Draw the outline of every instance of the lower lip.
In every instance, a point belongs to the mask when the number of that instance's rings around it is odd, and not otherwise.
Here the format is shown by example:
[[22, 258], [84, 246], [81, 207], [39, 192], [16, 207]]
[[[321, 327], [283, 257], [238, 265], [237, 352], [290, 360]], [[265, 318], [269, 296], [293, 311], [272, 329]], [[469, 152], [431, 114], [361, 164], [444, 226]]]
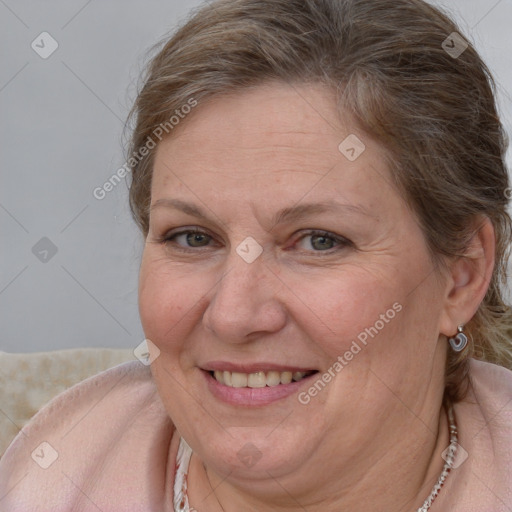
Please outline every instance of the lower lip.
[[292, 382], [288, 384], [282, 384], [271, 387], [267, 386], [260, 388], [252, 388], [246, 387], [240, 388], [236, 388], [224, 385], [219, 382], [208, 372], [203, 370], [210, 392], [218, 399], [228, 404], [242, 406], [263, 406], [286, 398], [294, 394], [298, 393], [299, 389], [316, 374], [309, 375], [297, 382]]

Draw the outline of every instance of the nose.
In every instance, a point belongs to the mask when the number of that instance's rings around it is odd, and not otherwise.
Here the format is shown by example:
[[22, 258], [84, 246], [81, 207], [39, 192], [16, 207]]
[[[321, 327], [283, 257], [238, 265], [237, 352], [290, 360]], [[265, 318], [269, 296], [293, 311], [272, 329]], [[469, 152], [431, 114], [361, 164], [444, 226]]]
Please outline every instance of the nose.
[[277, 332], [286, 324], [286, 311], [281, 298], [281, 292], [284, 285], [264, 261], [262, 257], [251, 263], [246, 262], [235, 252], [230, 258], [225, 274], [214, 289], [209, 303], [203, 315], [203, 325], [224, 342], [235, 343], [241, 343], [250, 341], [260, 336]]

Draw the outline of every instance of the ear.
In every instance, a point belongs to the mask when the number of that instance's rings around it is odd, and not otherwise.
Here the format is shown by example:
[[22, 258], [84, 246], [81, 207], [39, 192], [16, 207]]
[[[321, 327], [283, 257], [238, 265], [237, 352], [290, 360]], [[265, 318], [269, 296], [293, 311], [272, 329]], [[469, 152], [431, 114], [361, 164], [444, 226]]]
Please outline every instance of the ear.
[[495, 234], [493, 225], [487, 217], [479, 216], [474, 223], [474, 234], [463, 256], [452, 259], [448, 264], [448, 278], [446, 284], [445, 304], [440, 321], [440, 332], [448, 337], [456, 334], [458, 325], [468, 323], [476, 312], [487, 291], [493, 272], [495, 260]]

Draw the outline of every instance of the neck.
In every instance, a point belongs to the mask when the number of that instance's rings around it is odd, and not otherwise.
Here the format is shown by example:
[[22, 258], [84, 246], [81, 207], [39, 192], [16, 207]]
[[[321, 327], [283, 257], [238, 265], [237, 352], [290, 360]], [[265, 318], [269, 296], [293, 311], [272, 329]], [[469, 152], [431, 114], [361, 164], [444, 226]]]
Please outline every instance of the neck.
[[[304, 468], [300, 473], [277, 479], [270, 477], [262, 482], [246, 481], [240, 482], [218, 474], [213, 469], [205, 468], [196, 455], [192, 457], [189, 474], [189, 494], [191, 506], [199, 512], [237, 512], [241, 510], [252, 512], [288, 512], [303, 509], [313, 512], [339, 512], [345, 510], [357, 510], [361, 512], [385, 511], [394, 512], [398, 510], [405, 512], [418, 510], [430, 493], [444, 465], [441, 455], [449, 443], [449, 429], [445, 411], [438, 403], [436, 411], [424, 411], [417, 416], [412, 413], [408, 427], [397, 432], [391, 442], [377, 444], [379, 450], [375, 450], [375, 442], [369, 442], [367, 450], [363, 449], [358, 461], [346, 461], [342, 464], [332, 464], [328, 470], [326, 460], [333, 460], [332, 452], [328, 458], [323, 457]], [[417, 418], [433, 418], [426, 424]]]

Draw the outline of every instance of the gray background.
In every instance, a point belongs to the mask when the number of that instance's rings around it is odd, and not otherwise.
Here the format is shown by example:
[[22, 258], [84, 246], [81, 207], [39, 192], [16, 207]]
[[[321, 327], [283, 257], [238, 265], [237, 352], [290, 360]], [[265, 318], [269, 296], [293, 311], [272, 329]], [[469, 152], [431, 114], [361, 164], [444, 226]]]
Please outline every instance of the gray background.
[[[0, 142], [1, 146], [0, 189], [0, 351], [29, 352], [78, 347], [136, 347], [144, 338], [137, 313], [137, 274], [143, 243], [129, 214], [126, 183], [122, 182], [102, 200], [96, 200], [92, 193], [123, 165], [123, 133], [124, 121], [133, 101], [139, 74], [148, 49], [176, 26], [198, 2], [97, 0], [55, 1], [0, 0]], [[499, 86], [499, 103], [508, 133], [512, 134], [512, 67], [511, 48], [512, 0], [443, 0], [435, 3], [446, 7], [460, 23], [462, 31], [474, 42], [495, 75]], [[58, 43], [58, 49], [46, 59], [41, 58], [30, 45], [43, 32], [48, 32]]]

